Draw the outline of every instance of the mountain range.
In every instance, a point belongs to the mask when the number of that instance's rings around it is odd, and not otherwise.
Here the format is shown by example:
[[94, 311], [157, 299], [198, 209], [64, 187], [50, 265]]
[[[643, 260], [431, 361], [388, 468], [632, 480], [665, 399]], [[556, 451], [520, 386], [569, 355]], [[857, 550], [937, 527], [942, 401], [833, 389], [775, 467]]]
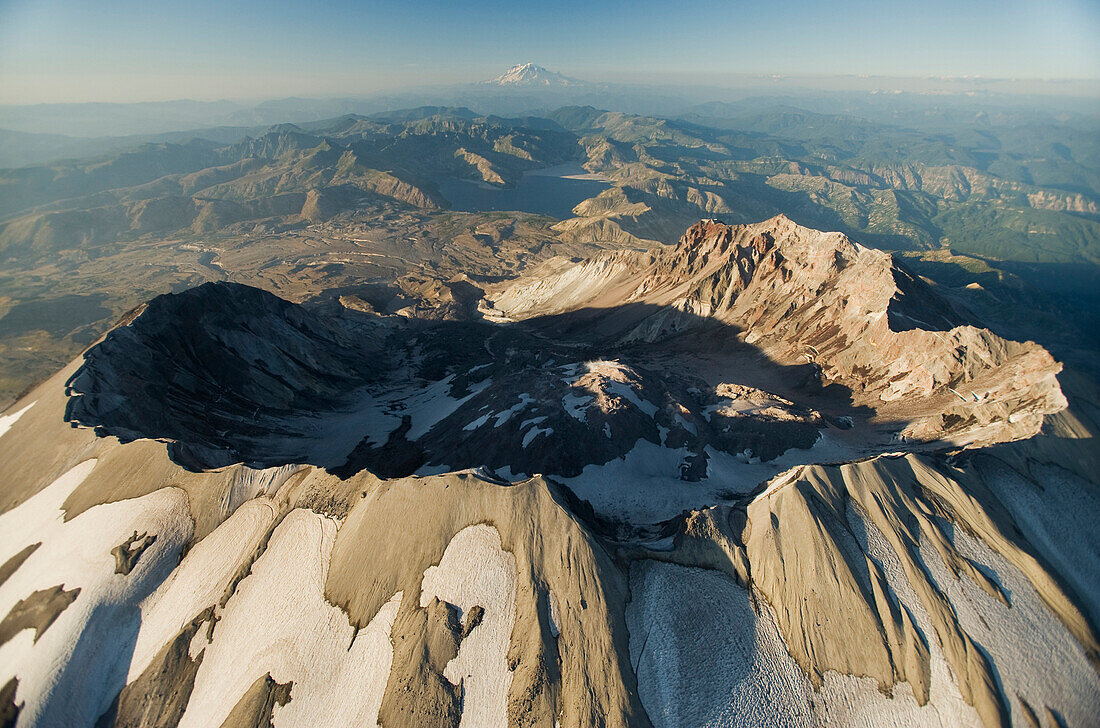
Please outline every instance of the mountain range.
[[[0, 154], [23, 159], [0, 175], [0, 727], [259, 728], [270, 726], [722, 728], [827, 726], [1060, 728], [1095, 725], [1100, 709], [1100, 386], [1097, 285], [1100, 281], [1100, 171], [1094, 111], [1072, 102], [843, 93], [715, 100], [579, 81], [524, 63], [491, 81], [442, 94], [332, 103], [298, 100], [216, 110], [234, 125], [165, 130], [195, 107], [94, 110], [114, 133], [90, 140], [22, 131], [0, 134]], [[68, 107], [19, 111], [24, 121], [76, 113]]]
[[1100, 700], [1096, 537], [1082, 522], [1096, 505], [1096, 392], [1036, 344], [1008, 341], [981, 327], [888, 254], [778, 218], [735, 227], [704, 219], [662, 252], [616, 251], [585, 259], [558, 259], [483, 289], [457, 279], [438, 316], [301, 305], [245, 285], [218, 282], [154, 298], [12, 408], [2, 421], [2, 582], [5, 719], [15, 725], [610, 725], [862, 725], [869, 715], [881, 725], [1088, 725]]
[[242, 136], [174, 137], [104, 155], [0, 171], [0, 392], [8, 401], [80, 351], [130, 309], [157, 294], [228, 277], [298, 300], [356, 295], [434, 307], [443, 281], [464, 271], [479, 276], [515, 275], [553, 255], [582, 255], [601, 248], [660, 248], [702, 216], [744, 223], [780, 214], [817, 229], [835, 230], [903, 257], [918, 274], [941, 284], [941, 292], [1010, 338], [1035, 339], [1085, 371], [1095, 367], [1098, 247], [1095, 142], [1073, 126], [1047, 127], [1041, 144], [1008, 121], [945, 137], [940, 133], [785, 108], [729, 118], [730, 110], [709, 106], [705, 123], [565, 106], [540, 117], [483, 116], [465, 107], [422, 107], [364, 117], [352, 115], [304, 125], [281, 124]]
[[256, 101], [186, 99], [135, 103], [47, 103], [28, 105], [0, 104], [0, 166], [9, 166], [14, 158], [21, 164], [53, 160], [66, 147], [81, 156], [134, 143], [118, 137], [156, 137], [189, 130], [202, 130], [208, 135], [231, 129], [242, 132], [281, 123], [308, 123], [350, 114], [368, 115], [424, 106], [468, 106], [481, 115], [526, 116], [541, 115], [561, 106], [589, 105], [635, 114], [683, 118], [720, 109], [748, 112], [775, 105], [793, 105], [811, 112], [841, 114], [905, 125], [950, 124], [979, 117], [995, 123], [1010, 116], [1027, 123], [1090, 119], [1096, 113], [1097, 82], [1064, 80], [1055, 84], [1007, 79], [973, 78], [896, 78], [872, 76], [804, 76], [777, 74], [735, 74], [706, 83], [703, 76], [664, 81], [646, 80], [622, 84], [572, 78], [527, 62], [481, 82], [393, 89], [327, 98], [306, 95]]

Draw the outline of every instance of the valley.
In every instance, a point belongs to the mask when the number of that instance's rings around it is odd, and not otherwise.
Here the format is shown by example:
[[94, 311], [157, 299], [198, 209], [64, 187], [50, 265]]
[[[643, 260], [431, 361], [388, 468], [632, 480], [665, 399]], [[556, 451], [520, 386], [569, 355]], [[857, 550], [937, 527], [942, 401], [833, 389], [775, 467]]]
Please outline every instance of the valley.
[[[320, 302], [359, 295], [431, 308], [450, 277], [465, 273], [478, 285], [518, 274], [554, 256], [584, 254], [594, 249], [659, 249], [701, 217], [719, 217], [729, 223], [753, 222], [782, 213], [806, 226], [845, 233], [864, 243], [903, 254], [915, 271], [939, 283], [962, 306], [975, 309], [1007, 336], [1039, 340], [1075, 366], [1095, 371], [1098, 217], [1091, 162], [1095, 146], [1070, 123], [1058, 127], [1063, 151], [1057, 162], [1006, 128], [954, 121], [954, 141], [943, 130], [908, 129], [856, 117], [777, 108], [752, 113], [711, 105], [680, 121], [569, 106], [537, 119], [481, 116], [467, 109], [437, 107], [274, 127], [227, 145], [196, 139], [145, 144], [110, 156], [3, 171], [0, 183], [0, 398], [9, 401], [90, 343], [129, 310], [154, 295], [224, 278], [262, 287], [292, 300]], [[49, 330], [24, 328], [18, 311], [57, 310]], [[103, 296], [97, 306], [66, 306], [66, 296]], [[1017, 301], [1035, 313], [1022, 317], [1004, 300]]]

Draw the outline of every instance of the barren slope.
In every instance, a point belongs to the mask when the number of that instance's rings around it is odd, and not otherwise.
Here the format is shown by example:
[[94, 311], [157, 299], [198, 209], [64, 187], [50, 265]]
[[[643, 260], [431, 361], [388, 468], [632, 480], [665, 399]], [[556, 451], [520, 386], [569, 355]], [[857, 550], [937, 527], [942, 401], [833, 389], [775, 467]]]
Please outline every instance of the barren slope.
[[[1089, 725], [1100, 712], [1100, 619], [1097, 456], [1097, 394], [1035, 345], [1005, 341], [973, 325], [884, 254], [777, 219], [741, 228], [702, 222], [661, 255], [625, 254], [567, 265], [499, 291], [480, 309], [521, 323], [402, 317], [297, 305], [245, 286], [217, 284], [157, 299], [0, 417], [0, 711], [14, 726], [468, 726]], [[478, 296], [455, 282], [454, 304], [470, 314]]]

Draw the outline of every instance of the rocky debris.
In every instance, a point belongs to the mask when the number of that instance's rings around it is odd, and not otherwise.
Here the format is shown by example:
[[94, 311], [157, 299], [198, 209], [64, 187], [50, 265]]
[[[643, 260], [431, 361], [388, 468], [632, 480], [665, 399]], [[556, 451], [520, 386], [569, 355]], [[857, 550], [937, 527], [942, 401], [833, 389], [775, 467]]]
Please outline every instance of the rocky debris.
[[111, 550], [116, 562], [115, 573], [127, 575], [133, 570], [144, 551], [156, 541], [156, 535], [144, 533], [140, 535], [135, 530], [132, 536]]
[[241, 699], [223, 723], [221, 728], [273, 728], [273, 712], [276, 705], [285, 706], [292, 699], [293, 682], [281, 684], [275, 681], [269, 674], [257, 679]]
[[429, 320], [448, 320], [467, 321], [480, 319], [479, 306], [484, 297], [484, 291], [464, 274], [460, 274], [440, 284], [438, 293], [431, 297], [439, 303], [432, 308], [418, 313], [422, 318]]
[[799, 406], [787, 399], [752, 387], [720, 382], [715, 391], [716, 401], [705, 408], [704, 412], [713, 432], [712, 445], [722, 451], [741, 455], [748, 460], [753, 458], [764, 461], [773, 460], [791, 448], [810, 449], [818, 438], [820, 431], [826, 427], [826, 421], [820, 413], [812, 409]]
[[10, 558], [2, 565], [0, 565], [0, 587], [4, 584], [11, 575], [15, 573], [18, 569], [30, 556], [38, 548], [42, 545], [40, 541], [29, 545]]
[[3, 645], [24, 629], [33, 629], [35, 642], [76, 599], [81, 590], [77, 588], [66, 591], [63, 585], [57, 585], [48, 589], [38, 590], [18, 602], [0, 622], [0, 645]]
[[6, 682], [0, 690], [0, 725], [3, 728], [14, 728], [18, 720], [22, 705], [15, 702], [16, 692], [18, 688], [18, 679], [13, 677]]
[[464, 639], [477, 627], [481, 624], [485, 612], [484, 608], [479, 605], [474, 605], [467, 613], [463, 622], [462, 629], [462, 638]]
[[215, 610], [211, 607], [201, 613], [158, 652], [149, 666], [132, 682], [125, 686], [107, 711], [97, 722], [96, 728], [170, 728], [179, 724], [193, 690], [196, 675], [203, 658], [202, 652], [193, 659], [189, 653], [189, 646], [201, 629], [205, 629]]
[[457, 728], [462, 714], [462, 698], [460, 686], [454, 686], [443, 675], [444, 667], [457, 655], [462, 633], [454, 607], [436, 599], [425, 609], [419, 609], [411, 600], [403, 602], [392, 630], [394, 649], [394, 663], [379, 714], [380, 723], [399, 727], [428, 726], [443, 728]]

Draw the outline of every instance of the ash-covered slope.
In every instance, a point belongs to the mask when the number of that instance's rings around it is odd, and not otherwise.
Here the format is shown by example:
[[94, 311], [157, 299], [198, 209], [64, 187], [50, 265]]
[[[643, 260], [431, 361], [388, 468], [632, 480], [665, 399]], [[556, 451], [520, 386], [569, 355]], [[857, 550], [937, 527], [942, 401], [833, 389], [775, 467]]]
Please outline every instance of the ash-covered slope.
[[[346, 477], [365, 469], [386, 478], [478, 467], [575, 478], [619, 460], [685, 491], [654, 503], [645, 516], [652, 521], [711, 498], [713, 489], [748, 490], [775, 470], [774, 460], [793, 450], [810, 451], [826, 429], [837, 429], [817, 410], [755, 388], [729, 384], [711, 387], [699, 378], [583, 354], [517, 328], [447, 320], [407, 323], [343, 311], [337, 316], [289, 303], [257, 289], [227, 284], [208, 284], [181, 294], [159, 297], [89, 352], [69, 384], [68, 420], [127, 441], [149, 437], [167, 442], [169, 457], [184, 467], [201, 471], [238, 462], [260, 468], [309, 463]], [[686, 487], [707, 480], [713, 467], [744, 471], [736, 483]], [[609, 493], [599, 502], [610, 506], [616, 497]]]
[[517, 282], [480, 309], [523, 321], [413, 320], [291, 304], [255, 289], [218, 284], [155, 300], [0, 418], [0, 715], [16, 726], [647, 726], [870, 725], [901, 726], [1090, 725], [1100, 712], [1100, 567], [1097, 394], [1034, 345], [1008, 342], [965, 322], [928, 287], [877, 252], [779, 219], [737, 229], [704, 222], [659, 256], [622, 255], [559, 266], [551, 275]]
[[386, 366], [379, 335], [368, 325], [350, 326], [346, 320], [326, 318], [258, 289], [231, 283], [211, 283], [177, 294], [157, 297], [136, 314], [130, 324], [116, 329], [85, 355], [83, 366], [68, 384], [73, 394], [65, 416], [72, 421], [94, 425], [125, 441], [146, 437], [169, 440], [171, 457], [186, 466], [207, 467], [262, 460], [303, 461], [326, 433], [315, 426], [318, 413], [331, 411], [346, 399], [347, 394]]

